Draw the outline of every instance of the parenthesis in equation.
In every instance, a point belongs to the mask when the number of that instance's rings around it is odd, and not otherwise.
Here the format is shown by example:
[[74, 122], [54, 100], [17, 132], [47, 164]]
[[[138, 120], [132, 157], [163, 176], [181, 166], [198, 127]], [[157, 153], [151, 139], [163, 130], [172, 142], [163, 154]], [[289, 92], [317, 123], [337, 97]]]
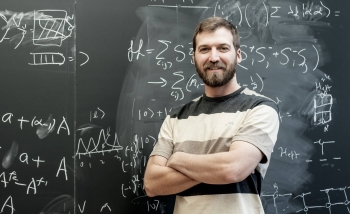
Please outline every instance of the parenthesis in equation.
[[266, 28], [268, 26], [269, 20], [269, 15], [268, 10], [265, 3], [263, 1], [264, 8], [265, 6], [266, 14]]
[[[234, 6], [236, 6], [238, 9], [240, 13], [240, 20], [238, 24], [238, 26], [242, 26], [241, 25], [243, 19], [243, 15], [240, 7], [237, 1]], [[233, 6], [232, 10], [234, 8]]]
[[262, 84], [262, 86], [259, 92], [261, 92], [262, 91], [264, 87], [264, 83], [262, 79], [257, 72], [256, 74], [260, 80]]
[[238, 2], [236, 2], [236, 5], [240, 13], [240, 18], [239, 25], [240, 27], [243, 19], [243, 17], [242, 12], [238, 4]]
[[312, 45], [316, 52], [317, 56], [317, 61], [315, 66], [313, 70], [313, 71], [316, 70], [317, 66], [318, 68], [319, 60], [319, 54], [317, 48], [313, 45]]
[[87, 57], [86, 61], [79, 65], [82, 66], [88, 62], [89, 60], [89, 56], [85, 53], [80, 51], [79, 53], [80, 53], [86, 56]]
[[[269, 15], [267, 7], [265, 3], [263, 1], [264, 8], [265, 6], [266, 14], [266, 18], [267, 16], [266, 21], [266, 27], [268, 26], [269, 22]], [[246, 23], [247, 23], [250, 28], [251, 26], [248, 20], [247, 15], [247, 9], [249, 5], [249, 3], [248, 3], [245, 8], [245, 17]]]
[[247, 4], [245, 10], [245, 18], [247, 23], [249, 27], [251, 27], [248, 21], [247, 16], [247, 9], [249, 4]]
[[243, 14], [238, 1], [237, 3], [236, 1], [235, 5], [238, 9], [240, 13], [240, 20], [238, 25], [241, 26], [241, 25], [243, 18]]
[[323, 4], [321, 0], [320, 3], [324, 8], [326, 8], [327, 11], [328, 9], [328, 14], [327, 14], [326, 18], [328, 18], [331, 12], [330, 9]]

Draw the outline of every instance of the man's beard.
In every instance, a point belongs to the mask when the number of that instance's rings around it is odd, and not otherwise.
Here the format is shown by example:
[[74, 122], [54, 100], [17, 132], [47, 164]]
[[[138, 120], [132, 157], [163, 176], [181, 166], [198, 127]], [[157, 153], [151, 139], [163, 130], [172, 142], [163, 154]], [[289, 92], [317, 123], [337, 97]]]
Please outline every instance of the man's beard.
[[[218, 62], [212, 63], [213, 62], [208, 62], [203, 66], [203, 70], [200, 69], [196, 62], [194, 59], [196, 70], [199, 76], [205, 84], [211, 87], [219, 87], [224, 85], [228, 83], [234, 76], [236, 72], [237, 61], [236, 60], [228, 66], [229, 67], [227, 70], [227, 65], [226, 64], [222, 62]], [[207, 69], [214, 69], [222, 69], [224, 73], [216, 73], [208, 74]]]

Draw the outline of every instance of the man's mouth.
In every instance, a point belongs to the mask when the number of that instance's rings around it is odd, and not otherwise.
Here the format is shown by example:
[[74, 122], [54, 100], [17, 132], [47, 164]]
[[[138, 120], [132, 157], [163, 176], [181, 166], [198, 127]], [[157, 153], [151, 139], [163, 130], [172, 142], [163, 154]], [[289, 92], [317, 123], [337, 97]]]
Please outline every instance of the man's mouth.
[[205, 70], [225, 70], [226, 68], [223, 63], [207, 63], [204, 67]]
[[210, 67], [206, 68], [206, 70], [222, 70], [225, 68], [221, 67]]

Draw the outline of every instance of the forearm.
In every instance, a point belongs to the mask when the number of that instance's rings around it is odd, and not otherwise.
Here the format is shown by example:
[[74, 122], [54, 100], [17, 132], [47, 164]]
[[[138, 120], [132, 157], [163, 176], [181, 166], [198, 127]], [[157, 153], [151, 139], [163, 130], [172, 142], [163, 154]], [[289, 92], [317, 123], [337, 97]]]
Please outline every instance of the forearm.
[[240, 171], [240, 167], [232, 161], [232, 155], [228, 152], [224, 152], [212, 154], [202, 155], [197, 155], [180, 152], [176, 152], [171, 158], [166, 165], [184, 174], [193, 179], [204, 183], [213, 184], [225, 184], [229, 183], [238, 182], [238, 174]]
[[153, 164], [153, 165], [147, 168], [150, 168], [146, 171], [144, 179], [144, 184], [147, 195], [150, 197], [161, 195], [169, 195], [178, 193], [188, 189], [200, 183], [197, 181], [177, 171], [172, 168], [165, 166], [157, 165]]

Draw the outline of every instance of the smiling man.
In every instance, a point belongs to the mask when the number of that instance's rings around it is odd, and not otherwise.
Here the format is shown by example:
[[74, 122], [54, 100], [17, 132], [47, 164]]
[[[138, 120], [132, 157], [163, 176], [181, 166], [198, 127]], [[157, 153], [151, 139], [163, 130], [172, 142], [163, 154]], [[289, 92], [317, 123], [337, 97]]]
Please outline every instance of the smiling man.
[[204, 95], [174, 110], [166, 118], [161, 128], [157, 142], [150, 156], [145, 173], [144, 184], [146, 192], [149, 197], [164, 195], [176, 194], [174, 213], [179, 214], [205, 214], [214, 213], [253, 214], [264, 213], [260, 199], [261, 183], [266, 173], [279, 128], [278, 111], [276, 104], [270, 99], [246, 88], [240, 86], [237, 81], [236, 68], [241, 61], [240, 39], [236, 27], [225, 19], [217, 17], [213, 17], [203, 20], [197, 27], [193, 35], [194, 61], [197, 72], [203, 81], [205, 86]]

